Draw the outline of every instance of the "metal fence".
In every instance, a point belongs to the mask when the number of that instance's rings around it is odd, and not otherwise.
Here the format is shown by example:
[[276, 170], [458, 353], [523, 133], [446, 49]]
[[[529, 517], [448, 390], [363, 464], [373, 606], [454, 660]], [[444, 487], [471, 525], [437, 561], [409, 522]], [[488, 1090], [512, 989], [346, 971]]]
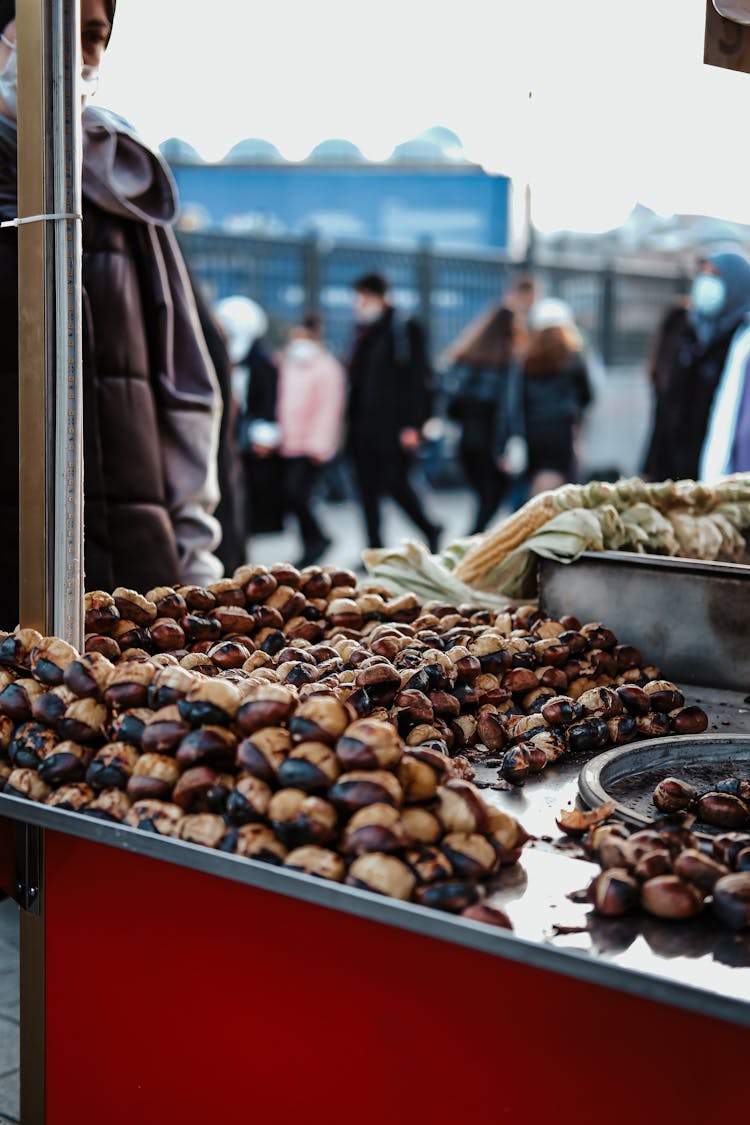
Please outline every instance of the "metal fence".
[[[518, 265], [500, 256], [462, 255], [435, 251], [428, 247], [400, 250], [371, 245], [331, 244], [303, 238], [276, 239], [183, 231], [179, 237], [190, 268], [212, 301], [238, 293], [256, 299], [269, 313], [272, 339], [280, 343], [287, 327], [309, 309], [322, 313], [329, 347], [343, 356], [348, 348], [352, 327], [352, 281], [359, 275], [374, 270], [384, 273], [391, 283], [395, 304], [406, 314], [419, 316], [426, 330], [435, 359], [481, 310], [501, 296]], [[534, 264], [533, 272], [545, 293], [568, 301], [588, 342], [599, 351], [606, 365], [627, 365], [644, 362], [660, 316], [676, 295], [685, 291], [686, 281], [677, 268], [593, 264], [583, 261], [545, 259]]]

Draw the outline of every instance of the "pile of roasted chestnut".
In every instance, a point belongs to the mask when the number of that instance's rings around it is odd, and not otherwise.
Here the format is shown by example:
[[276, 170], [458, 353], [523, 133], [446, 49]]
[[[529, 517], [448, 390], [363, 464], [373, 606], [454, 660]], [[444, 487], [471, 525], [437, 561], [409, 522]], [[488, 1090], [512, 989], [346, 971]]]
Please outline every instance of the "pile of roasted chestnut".
[[653, 801], [657, 809], [666, 814], [685, 812], [694, 814], [697, 820], [714, 827], [736, 829], [750, 825], [750, 780], [734, 777], [724, 778], [708, 789], [700, 789], [685, 780], [668, 776], [658, 783], [653, 792]]
[[688, 919], [698, 915], [707, 903], [721, 922], [735, 930], [750, 928], [750, 835], [734, 832], [717, 836], [709, 843], [699, 840], [690, 829], [692, 818], [674, 817], [656, 821], [645, 828], [632, 832], [620, 823], [609, 823], [593, 829], [584, 842], [584, 849], [603, 869], [590, 885], [588, 895], [597, 913], [607, 916], [623, 915], [640, 907], [651, 915], [668, 920]]
[[706, 728], [704, 712], [685, 706], [681, 693], [602, 625], [550, 620], [532, 606], [502, 613], [393, 596], [381, 586], [358, 586], [354, 573], [334, 567], [248, 566], [210, 587], [157, 588], [144, 595], [125, 589], [86, 595], [86, 653], [26, 628], [0, 638], [0, 782], [9, 793], [185, 839], [446, 909], [480, 909], [478, 882], [517, 858], [527, 836], [514, 819], [486, 804], [471, 782], [474, 762], [493, 763], [516, 784], [570, 750], [589, 750], [631, 738]]

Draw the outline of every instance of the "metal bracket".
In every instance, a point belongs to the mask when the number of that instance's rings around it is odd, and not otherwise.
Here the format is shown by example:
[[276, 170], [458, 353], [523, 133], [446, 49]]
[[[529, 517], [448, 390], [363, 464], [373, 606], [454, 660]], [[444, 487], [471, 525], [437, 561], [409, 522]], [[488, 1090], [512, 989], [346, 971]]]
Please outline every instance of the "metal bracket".
[[33, 825], [19, 823], [15, 824], [14, 868], [14, 897], [20, 907], [28, 913], [37, 916], [41, 914], [41, 875], [43, 829]]

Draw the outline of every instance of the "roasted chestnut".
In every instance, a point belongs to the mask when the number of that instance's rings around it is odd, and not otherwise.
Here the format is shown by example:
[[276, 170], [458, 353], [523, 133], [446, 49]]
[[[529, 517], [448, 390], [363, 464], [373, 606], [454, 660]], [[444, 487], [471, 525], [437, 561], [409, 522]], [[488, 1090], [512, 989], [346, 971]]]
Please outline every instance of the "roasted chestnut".
[[17, 728], [13, 737], [8, 746], [8, 756], [14, 767], [37, 769], [46, 755], [53, 751], [58, 743], [58, 737], [54, 732], [41, 724], [33, 722], [26, 722]]
[[498, 866], [498, 856], [492, 844], [484, 835], [458, 832], [446, 835], [441, 844], [442, 850], [449, 860], [457, 877], [468, 880], [483, 878], [489, 875]]
[[654, 790], [652, 798], [655, 805], [662, 813], [670, 814], [685, 811], [693, 807], [698, 799], [698, 791], [686, 781], [672, 777], [667, 777], [658, 783]]
[[437, 847], [421, 846], [416, 848], [409, 849], [405, 854], [404, 858], [416, 876], [419, 884], [438, 882], [445, 882], [453, 877], [453, 867], [447, 855]]
[[[31, 711], [33, 720], [55, 729], [64, 715], [67, 708], [76, 698], [72, 692], [65, 686], [61, 685], [37, 696], [32, 702]], [[6, 716], [0, 716], [0, 728], [5, 722], [12, 725], [12, 721]]]
[[231, 769], [234, 762], [237, 748], [237, 741], [235, 735], [225, 727], [205, 726], [188, 732], [178, 746], [176, 753], [177, 764], [183, 769], [202, 764], [210, 765], [223, 770]]
[[589, 892], [592, 903], [597, 913], [610, 917], [622, 915], [635, 908], [639, 901], [639, 886], [635, 879], [624, 868], [612, 867], [603, 871], [593, 879]]
[[4, 795], [16, 796], [43, 803], [50, 794], [50, 786], [41, 778], [36, 770], [25, 768], [15, 768], [10, 772], [3, 790]]
[[696, 734], [704, 732], [708, 726], [708, 716], [700, 707], [692, 706], [678, 709], [669, 713], [669, 719], [671, 730], [677, 734]]
[[415, 887], [416, 880], [413, 872], [405, 863], [393, 856], [375, 852], [358, 857], [352, 864], [346, 879], [348, 885], [385, 895], [406, 901], [410, 899]]
[[284, 846], [276, 837], [271, 829], [263, 825], [253, 823], [230, 829], [222, 839], [219, 846], [223, 850], [232, 852], [243, 857], [277, 865], [283, 863], [287, 855], [287, 850]]
[[674, 860], [674, 873], [685, 881], [694, 885], [705, 894], [711, 893], [716, 882], [721, 878], [729, 873], [728, 868], [697, 849], [685, 849]]
[[477, 922], [505, 929], [512, 930], [513, 926], [507, 914], [498, 908], [482, 903], [477, 903], [467, 907], [461, 911], [461, 916], [471, 921]]
[[152, 646], [162, 652], [170, 652], [181, 650], [185, 645], [185, 633], [179, 623], [171, 617], [163, 616], [156, 619], [147, 627]]
[[116, 666], [103, 693], [104, 702], [118, 710], [123, 710], [145, 706], [148, 701], [148, 689], [157, 671], [156, 666], [146, 661], [129, 660]]
[[141, 627], [150, 625], [157, 617], [157, 608], [154, 602], [135, 591], [118, 586], [113, 592], [113, 598], [121, 618], [132, 621], [135, 625]]
[[45, 755], [39, 767], [39, 775], [47, 784], [54, 786], [82, 781], [91, 758], [92, 750], [70, 741], [63, 741], [53, 746]]
[[183, 816], [177, 823], [173, 835], [177, 839], [212, 848], [218, 848], [220, 843], [226, 835], [226, 825], [221, 816], [206, 812]]
[[453, 913], [463, 913], [466, 909], [479, 903], [481, 896], [481, 892], [475, 884], [467, 882], [453, 881], [429, 883], [419, 886], [414, 893], [414, 900], [421, 905]]
[[32, 650], [30, 664], [32, 675], [37, 681], [46, 686], [53, 687], [62, 684], [65, 671], [72, 661], [78, 657], [77, 650], [71, 645], [57, 637], [45, 637], [39, 645]]
[[332, 746], [345, 731], [352, 718], [350, 711], [333, 697], [325, 695], [316, 695], [299, 707], [289, 720], [289, 731], [296, 742], [322, 742]]
[[87, 744], [96, 742], [102, 739], [107, 713], [105, 706], [91, 699], [76, 700], [67, 707], [63, 717], [58, 721], [58, 730], [61, 738]]
[[272, 794], [269, 786], [263, 781], [251, 775], [246, 775], [238, 780], [228, 796], [226, 803], [226, 818], [231, 823], [237, 825], [265, 820]]
[[179, 770], [177, 764], [173, 758], [165, 754], [150, 752], [141, 755], [136, 762], [127, 784], [127, 791], [133, 802], [150, 798], [162, 800], [169, 796], [179, 777]]
[[684, 707], [684, 694], [672, 683], [665, 680], [653, 680], [645, 684], [643, 689], [648, 697], [651, 709], [658, 712], [666, 713]]
[[488, 823], [488, 810], [479, 791], [470, 782], [460, 779], [452, 779], [438, 789], [438, 805], [437, 814], [446, 831], [469, 833], [482, 832], [486, 830]]
[[619, 686], [615, 689], [624, 706], [625, 710], [630, 714], [636, 716], [642, 716], [647, 715], [650, 709], [650, 702], [649, 697], [642, 688], [634, 684], [625, 684]]
[[287, 855], [283, 864], [293, 870], [297, 870], [309, 875], [334, 881], [341, 882], [345, 874], [345, 865], [341, 857], [334, 852], [318, 846], [309, 845], [296, 848]]
[[114, 716], [107, 729], [108, 738], [112, 742], [127, 742], [137, 747], [141, 746], [142, 735], [146, 724], [154, 712], [147, 708], [138, 708], [122, 712]]
[[116, 668], [111, 661], [98, 652], [90, 652], [74, 658], [66, 667], [63, 678], [66, 686], [79, 698], [88, 698], [101, 699], [104, 691], [108, 685]]
[[111, 788], [101, 791], [85, 808], [83, 812], [87, 815], [113, 822], [122, 822], [130, 809], [131, 803], [130, 799], [124, 791], [118, 788]]
[[700, 796], [695, 807], [697, 818], [705, 823], [724, 828], [732, 829], [739, 828], [747, 824], [749, 818], [748, 805], [738, 797], [728, 793], [716, 792], [709, 792]]
[[379, 803], [362, 808], [355, 812], [348, 824], [342, 843], [342, 849], [346, 852], [357, 855], [373, 852], [385, 852], [390, 853], [402, 850], [409, 841], [404, 829], [398, 810], [391, 805]]
[[313, 793], [322, 792], [334, 783], [340, 772], [340, 765], [331, 747], [321, 742], [300, 742], [279, 766], [277, 772], [279, 784]]
[[403, 753], [403, 743], [396, 730], [388, 723], [370, 718], [364, 718], [351, 723], [336, 743], [335, 748], [337, 758], [345, 769], [385, 769], [395, 766], [399, 761]]
[[283, 789], [272, 796], [266, 813], [278, 837], [290, 848], [310, 844], [325, 844], [334, 839], [336, 834], [338, 818], [335, 808], [328, 802], [320, 798], [295, 789]]
[[205, 766], [199, 766], [188, 770], [180, 776], [174, 787], [172, 800], [187, 812], [194, 813], [201, 812], [222, 813], [234, 783], [233, 777]]
[[174, 804], [155, 799], [143, 799], [135, 802], [125, 815], [124, 823], [132, 827], [162, 835], [170, 836], [175, 835], [177, 827], [184, 816], [183, 810]]
[[541, 709], [541, 714], [550, 726], [569, 726], [582, 718], [583, 709], [579, 701], [575, 701], [569, 697], [564, 695], [551, 697], [545, 701]]
[[750, 872], [746, 872], [728, 874], [719, 879], [713, 886], [713, 909], [723, 923], [737, 930], [750, 928]]
[[180, 593], [168, 586], [154, 588], [146, 593], [146, 599], [155, 605], [158, 619], [163, 617], [175, 619], [182, 617], [185, 613], [187, 608], [185, 600]]
[[186, 697], [178, 700], [177, 707], [182, 718], [193, 726], [208, 725], [228, 725], [234, 718], [240, 705], [240, 695], [236, 687], [226, 680], [202, 680], [191, 689]]
[[93, 789], [98, 790], [117, 788], [125, 788], [138, 760], [138, 752], [133, 746], [123, 742], [112, 742], [102, 747], [89, 764], [86, 775], [86, 781]]
[[693, 917], [702, 911], [703, 904], [703, 895], [697, 887], [685, 882], [676, 875], [663, 875], [649, 880], [641, 886], [641, 904], [646, 911], [658, 917], [668, 919], [683, 919]]
[[31, 718], [33, 702], [46, 691], [43, 686], [35, 680], [30, 678], [20, 678], [7, 684], [0, 692], [0, 713], [4, 714], [17, 723], [22, 723], [27, 721]]
[[503, 779], [515, 785], [523, 785], [530, 772], [529, 755], [525, 744], [520, 744], [513, 747], [504, 754], [500, 768], [500, 774]]
[[112, 633], [120, 618], [119, 612], [111, 595], [102, 591], [95, 591], [85, 594], [84, 598], [85, 626], [86, 633], [107, 634]]
[[249, 735], [262, 728], [278, 726], [285, 722], [293, 713], [296, 705], [295, 696], [291, 690], [281, 685], [271, 684], [252, 685], [244, 694], [236, 716], [237, 723], [242, 732]]
[[383, 770], [353, 771], [341, 775], [330, 791], [329, 800], [345, 814], [351, 814], [364, 807], [377, 803], [387, 803], [399, 808], [403, 798], [401, 787], [395, 775]]
[[45, 804], [49, 806], [76, 812], [83, 811], [94, 799], [95, 795], [93, 790], [87, 785], [81, 782], [63, 785], [51, 792], [45, 800]]
[[402, 821], [406, 834], [417, 844], [432, 845], [439, 841], [443, 833], [443, 828], [437, 816], [430, 810], [420, 807], [410, 807], [402, 809]]
[[169, 705], [161, 708], [153, 713], [144, 727], [141, 736], [141, 746], [144, 751], [151, 751], [159, 754], [172, 753], [190, 731], [190, 726], [181, 718], [176, 705]]

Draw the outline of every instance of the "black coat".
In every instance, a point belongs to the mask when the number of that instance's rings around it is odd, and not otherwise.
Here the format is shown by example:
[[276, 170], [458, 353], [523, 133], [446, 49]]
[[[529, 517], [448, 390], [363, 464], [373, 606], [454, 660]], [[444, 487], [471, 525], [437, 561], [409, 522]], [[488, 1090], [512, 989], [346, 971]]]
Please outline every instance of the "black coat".
[[734, 330], [712, 342], [705, 348], [701, 347], [689, 321], [684, 317], [676, 332], [663, 342], [667, 360], [660, 365], [660, 379], [655, 388], [656, 398], [654, 425], [644, 470], [651, 479], [695, 479], [698, 475], [701, 450], [704, 442], [713, 398], [726, 361]]
[[[121, 585], [144, 592], [157, 585], [219, 577], [221, 564], [203, 548], [213, 546], [216, 525], [206, 510], [205, 497], [215, 489], [215, 468], [211, 467], [212, 435], [218, 431], [216, 384], [178, 252], [166, 223], [154, 226], [145, 219], [145, 207], [168, 209], [171, 190], [158, 158], [128, 138], [122, 151], [126, 168], [141, 156], [141, 170], [152, 169], [151, 196], [145, 194], [136, 218], [127, 217], [127, 200], [117, 201], [123, 213], [104, 209], [87, 196], [84, 167], [82, 336], [84, 491], [84, 587], [109, 590]], [[13, 627], [18, 620], [18, 418], [17, 243], [15, 231], [0, 231], [0, 408], [7, 425], [0, 449], [0, 515], [4, 527], [0, 549], [0, 627]], [[15, 131], [5, 124], [0, 131], [0, 212], [15, 214]], [[99, 115], [89, 119], [99, 141], [108, 147], [112, 186], [102, 176], [92, 187], [91, 172], [99, 164], [93, 156], [87, 184], [93, 193], [115, 198], [117, 171], [117, 128]]]
[[525, 434], [522, 373], [519, 363], [508, 363], [499, 368], [493, 368], [464, 365], [457, 370], [455, 387], [449, 399], [447, 409], [448, 416], [461, 425], [461, 445], [468, 451], [485, 455], [494, 462], [500, 457], [510, 436]]
[[400, 431], [409, 428], [420, 429], [430, 415], [432, 406], [431, 375], [423, 331], [415, 319], [402, 322], [393, 309], [388, 308], [383, 316], [374, 324], [360, 327], [357, 332], [349, 368], [348, 440], [350, 444], [386, 451], [398, 448]]
[[[283, 530], [284, 507], [282, 497], [282, 463], [277, 451], [260, 458], [247, 449], [245, 455], [245, 535], [276, 533]], [[252, 346], [245, 362], [249, 374], [246, 405], [242, 424], [260, 420], [275, 422], [277, 416], [278, 370], [262, 344], [256, 341]]]

